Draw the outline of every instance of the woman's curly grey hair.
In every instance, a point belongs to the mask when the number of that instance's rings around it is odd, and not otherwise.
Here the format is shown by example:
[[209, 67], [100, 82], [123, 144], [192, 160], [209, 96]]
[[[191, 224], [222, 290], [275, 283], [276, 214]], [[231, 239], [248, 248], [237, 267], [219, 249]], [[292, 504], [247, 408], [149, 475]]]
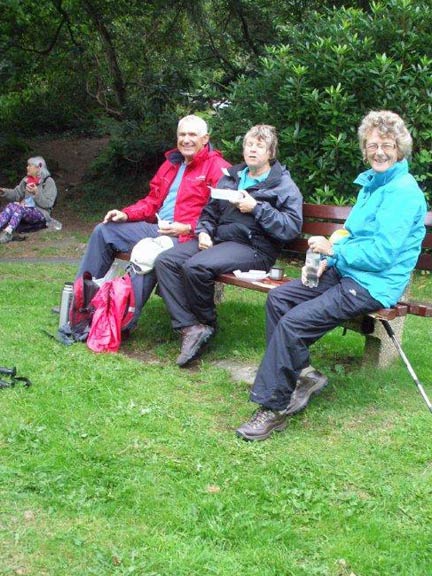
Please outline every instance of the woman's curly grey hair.
[[43, 157], [41, 156], [35, 156], [37, 157], [32, 157], [27, 160], [27, 164], [33, 165], [39, 168], [39, 174], [42, 181], [46, 179], [50, 174], [45, 161]]
[[252, 127], [245, 135], [243, 141], [243, 146], [244, 148], [247, 138], [256, 138], [257, 140], [265, 142], [270, 158], [270, 160], [274, 160], [276, 158], [278, 150], [278, 141], [276, 129], [274, 126], [264, 124], [260, 124]]
[[400, 116], [393, 112], [385, 110], [379, 111], [370, 111], [363, 119], [358, 130], [358, 135], [360, 147], [362, 151], [364, 160], [366, 160], [366, 141], [373, 129], [377, 128], [382, 137], [391, 137], [396, 141], [397, 149], [397, 156], [399, 161], [411, 155], [412, 147], [412, 138], [404, 122]]

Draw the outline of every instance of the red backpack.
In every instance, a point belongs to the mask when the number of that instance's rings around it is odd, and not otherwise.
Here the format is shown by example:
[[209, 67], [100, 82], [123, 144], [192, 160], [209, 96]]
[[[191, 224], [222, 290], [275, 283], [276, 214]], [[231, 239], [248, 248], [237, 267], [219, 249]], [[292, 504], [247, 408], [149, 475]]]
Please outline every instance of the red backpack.
[[117, 277], [110, 281], [105, 282], [92, 300], [91, 305], [94, 309], [90, 330], [87, 340], [87, 346], [95, 352], [117, 352], [121, 343], [121, 330], [126, 327], [131, 321], [134, 315], [135, 309], [135, 297], [130, 275], [128, 274], [122, 277]]

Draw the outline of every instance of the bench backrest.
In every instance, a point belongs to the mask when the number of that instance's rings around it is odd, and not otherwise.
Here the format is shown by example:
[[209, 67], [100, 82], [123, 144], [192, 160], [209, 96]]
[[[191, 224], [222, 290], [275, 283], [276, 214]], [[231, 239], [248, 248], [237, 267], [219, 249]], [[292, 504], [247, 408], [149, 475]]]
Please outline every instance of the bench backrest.
[[[301, 236], [286, 245], [284, 252], [289, 254], [296, 258], [304, 259], [307, 248], [307, 237], [316, 235], [329, 236], [336, 230], [340, 229], [351, 211], [351, 207], [347, 206], [319, 205], [303, 203], [303, 226]], [[422, 251], [417, 263], [416, 268], [420, 270], [427, 270], [432, 271], [432, 211], [428, 211], [425, 219], [426, 233], [422, 246]]]

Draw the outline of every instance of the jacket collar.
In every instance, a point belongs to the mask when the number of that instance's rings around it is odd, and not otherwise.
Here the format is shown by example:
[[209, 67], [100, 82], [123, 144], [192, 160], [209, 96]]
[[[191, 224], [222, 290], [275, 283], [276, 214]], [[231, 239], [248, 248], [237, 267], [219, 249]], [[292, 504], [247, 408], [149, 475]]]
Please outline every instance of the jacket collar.
[[[271, 161], [271, 167], [270, 172], [268, 176], [264, 181], [257, 184], [257, 187], [265, 186], [267, 188], [271, 186], [274, 181], [279, 183], [283, 169], [282, 165], [276, 160]], [[234, 179], [237, 184], [240, 179], [240, 174], [247, 165], [244, 161], [243, 163], [232, 166], [229, 168], [225, 169], [229, 176]]]
[[[202, 161], [206, 159], [213, 150], [212, 144], [208, 143], [195, 155], [189, 165], [190, 166], [196, 162], [200, 163]], [[167, 160], [173, 164], [180, 164], [184, 162], [184, 158], [177, 148], [175, 148], [166, 152], [165, 155], [166, 160]]]
[[397, 162], [390, 168], [384, 172], [381, 173], [375, 172], [372, 168], [360, 174], [354, 181], [354, 183], [366, 188], [371, 192], [377, 188], [382, 186], [394, 179], [400, 176], [408, 173], [408, 163], [406, 159]]

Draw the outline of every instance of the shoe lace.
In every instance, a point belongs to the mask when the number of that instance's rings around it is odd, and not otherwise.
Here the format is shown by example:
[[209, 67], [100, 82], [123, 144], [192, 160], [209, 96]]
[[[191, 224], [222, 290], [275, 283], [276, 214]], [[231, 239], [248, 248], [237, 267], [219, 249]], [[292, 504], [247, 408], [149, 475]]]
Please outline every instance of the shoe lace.
[[267, 421], [272, 412], [272, 411], [267, 409], [261, 408], [259, 408], [252, 417], [250, 424], [253, 426], [257, 426]]

